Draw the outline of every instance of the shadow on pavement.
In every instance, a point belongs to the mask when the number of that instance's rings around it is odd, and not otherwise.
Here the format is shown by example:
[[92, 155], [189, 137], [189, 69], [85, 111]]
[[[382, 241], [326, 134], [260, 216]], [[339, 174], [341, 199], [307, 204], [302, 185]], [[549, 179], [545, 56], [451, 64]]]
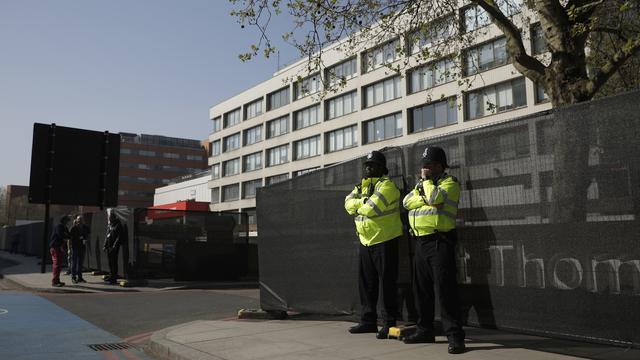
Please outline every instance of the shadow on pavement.
[[[640, 350], [628, 347], [610, 345], [555, 338], [550, 338], [509, 331], [483, 328], [465, 327], [467, 335], [467, 352], [485, 351], [507, 349], [523, 349], [570, 356], [601, 360], [635, 360], [640, 359]], [[348, 321], [357, 322], [358, 318], [356, 314], [329, 315], [310, 314], [300, 313], [288, 313], [286, 319], [300, 321]], [[438, 338], [436, 344], [446, 343], [446, 339]], [[407, 325], [402, 322], [398, 325]], [[444, 334], [436, 334], [441, 336]]]

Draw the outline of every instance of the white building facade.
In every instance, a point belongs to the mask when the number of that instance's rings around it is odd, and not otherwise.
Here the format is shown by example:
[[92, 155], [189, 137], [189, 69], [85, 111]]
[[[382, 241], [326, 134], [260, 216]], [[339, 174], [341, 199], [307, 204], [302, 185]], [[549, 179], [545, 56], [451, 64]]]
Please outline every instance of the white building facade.
[[180, 181], [161, 187], [155, 189], [153, 205], [156, 206], [170, 204], [182, 201], [194, 200], [198, 202], [206, 202], [211, 203], [211, 192], [209, 188], [209, 183], [212, 179], [210, 171], [203, 172], [191, 175], [186, 175], [176, 180]]
[[[211, 148], [209, 164], [212, 168], [212, 177], [209, 184], [212, 211], [232, 210], [255, 211], [256, 188], [297, 176], [309, 171], [354, 158], [384, 147], [411, 144], [425, 138], [462, 130], [549, 109], [550, 105], [540, 88], [517, 71], [507, 58], [504, 35], [476, 7], [464, 7], [458, 10], [469, 31], [480, 31], [474, 45], [466, 49], [460, 59], [439, 58], [427, 66], [417, 64], [405, 39], [398, 38], [376, 45], [348, 58], [333, 47], [323, 50], [323, 60], [326, 67], [323, 79], [330, 79], [329, 72], [347, 79], [345, 86], [321, 99], [317, 96], [323, 85], [318, 74], [305, 74], [307, 60], [302, 60], [279, 71], [271, 78], [210, 108], [213, 131], [209, 138]], [[524, 43], [530, 55], [546, 52], [538, 25], [525, 24], [520, 20], [520, 25], [531, 40]], [[458, 78], [448, 75], [448, 71], [456, 68], [473, 81], [469, 87], [458, 85]], [[385, 67], [385, 63], [393, 65], [405, 62], [409, 63], [399, 74]], [[300, 75], [304, 77], [302, 84], [285, 81]], [[395, 50], [399, 45], [407, 48], [406, 55], [400, 55]], [[487, 109], [487, 102], [496, 105]], [[301, 93], [301, 84], [306, 91]], [[452, 16], [452, 23], [458, 23]]]

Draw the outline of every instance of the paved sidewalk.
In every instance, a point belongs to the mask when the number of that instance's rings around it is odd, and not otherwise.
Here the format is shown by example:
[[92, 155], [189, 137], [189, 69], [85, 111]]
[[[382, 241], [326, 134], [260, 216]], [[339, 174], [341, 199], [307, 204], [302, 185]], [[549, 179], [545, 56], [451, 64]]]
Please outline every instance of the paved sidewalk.
[[243, 288], [257, 288], [257, 282], [251, 281], [210, 282], [204, 281], [185, 281], [181, 282], [168, 279], [147, 280], [138, 284], [132, 281], [133, 286], [125, 287], [110, 285], [103, 281], [101, 276], [95, 276], [88, 273], [82, 274], [87, 283], [73, 284], [69, 275], [61, 274], [61, 281], [65, 283], [64, 287], [51, 287], [52, 271], [51, 263], [47, 265], [44, 273], [40, 273], [41, 267], [37, 258], [32, 256], [26, 256], [19, 254], [11, 254], [5, 251], [0, 251], [0, 262], [10, 265], [4, 268], [0, 263], [0, 273], [7, 280], [18, 286], [31, 291], [42, 292], [69, 293], [123, 292], [159, 291], [181, 289], [212, 289]]
[[346, 331], [354, 323], [340, 321], [271, 320], [267, 321], [247, 320], [217, 321], [197, 321], [161, 330], [152, 335], [150, 348], [155, 355], [165, 359], [196, 360], [247, 360], [251, 359], [272, 360], [298, 360], [302, 359], [329, 360], [357, 359], [368, 360], [491, 359], [529, 360], [544, 359], [574, 359], [578, 358], [630, 360], [640, 358], [640, 351], [532, 336], [515, 334], [485, 329], [467, 328], [467, 352], [459, 355], [447, 354], [447, 342], [445, 337], [436, 337], [437, 344], [418, 344], [408, 345], [394, 339], [382, 340], [375, 339], [375, 334], [350, 334]]

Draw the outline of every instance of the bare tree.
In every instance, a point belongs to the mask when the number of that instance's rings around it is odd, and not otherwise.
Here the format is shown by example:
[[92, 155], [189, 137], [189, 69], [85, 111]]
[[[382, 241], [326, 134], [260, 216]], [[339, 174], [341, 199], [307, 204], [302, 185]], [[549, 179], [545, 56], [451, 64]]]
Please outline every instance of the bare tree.
[[[591, 100], [626, 63], [638, 61], [640, 49], [640, 3], [635, 0], [472, 0], [460, 10], [461, 1], [453, 0], [229, 0], [236, 8], [231, 14], [237, 18], [242, 27], [248, 25], [258, 27], [260, 34], [259, 43], [251, 46], [251, 51], [239, 57], [247, 61], [261, 52], [267, 57], [276, 51], [269, 35], [269, 24], [285, 10], [294, 20], [291, 31], [283, 34], [283, 39], [295, 46], [308, 61], [306, 70], [309, 74], [317, 72], [321, 76], [333, 76], [324, 74], [323, 50], [333, 44], [347, 56], [397, 37], [405, 40], [405, 46], [398, 45], [396, 51], [400, 53], [408, 52], [413, 56], [385, 64], [388, 68], [400, 72], [403, 67], [411, 67], [447, 56], [453, 56], [463, 60], [465, 49], [492, 27], [504, 35], [509, 58], [516, 70], [544, 88], [553, 106], [557, 107]], [[553, 201], [550, 218], [557, 222], [583, 221], [585, 217], [587, 178], [577, 176], [588, 164], [588, 129], [579, 124], [580, 119], [566, 119], [555, 122]], [[532, 54], [525, 45], [530, 39], [530, 24], [539, 22], [546, 44], [546, 53], [541, 55]], [[474, 79], [463, 71], [456, 71], [460, 87], [469, 86]], [[429, 46], [419, 47], [419, 51], [412, 50], [425, 38]]]

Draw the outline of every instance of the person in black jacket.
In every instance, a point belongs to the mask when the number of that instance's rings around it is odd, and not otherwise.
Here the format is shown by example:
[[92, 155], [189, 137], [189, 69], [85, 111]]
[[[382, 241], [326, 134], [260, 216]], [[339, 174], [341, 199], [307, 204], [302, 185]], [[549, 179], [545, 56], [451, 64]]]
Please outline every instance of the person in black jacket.
[[115, 212], [111, 211], [108, 218], [109, 222], [105, 242], [102, 250], [107, 251], [110, 273], [108, 281], [111, 285], [116, 284], [118, 269], [118, 264], [119, 248], [122, 243], [124, 234], [123, 233], [123, 227]]
[[60, 281], [60, 274], [65, 253], [65, 249], [64, 249], [66, 240], [70, 238], [69, 229], [68, 231], [67, 225], [71, 218], [65, 215], [60, 220], [59, 224], [57, 224], [52, 233], [49, 244], [50, 252], [53, 264], [52, 267], [53, 276], [52, 281], [52, 286], [56, 287], [60, 287], [66, 284]]
[[82, 272], [82, 265], [84, 261], [85, 248], [85, 244], [89, 237], [89, 228], [84, 223], [82, 215], [78, 215], [74, 220], [74, 224], [70, 231], [71, 241], [70, 239], [72, 259], [71, 264], [72, 283], [80, 283], [87, 282], [83, 279]]

